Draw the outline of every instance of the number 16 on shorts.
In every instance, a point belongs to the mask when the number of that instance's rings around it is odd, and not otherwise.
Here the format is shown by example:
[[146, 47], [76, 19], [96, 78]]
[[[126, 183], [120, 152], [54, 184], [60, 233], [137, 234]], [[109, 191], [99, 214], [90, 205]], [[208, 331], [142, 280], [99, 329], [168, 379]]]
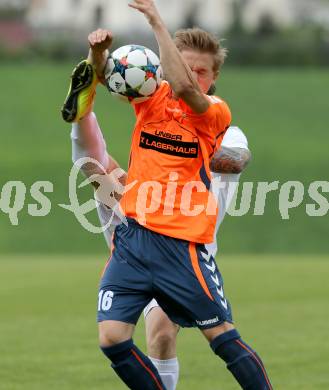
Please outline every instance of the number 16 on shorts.
[[98, 311], [109, 311], [112, 305], [113, 298], [114, 294], [112, 291], [107, 291], [101, 290], [99, 291], [98, 300]]

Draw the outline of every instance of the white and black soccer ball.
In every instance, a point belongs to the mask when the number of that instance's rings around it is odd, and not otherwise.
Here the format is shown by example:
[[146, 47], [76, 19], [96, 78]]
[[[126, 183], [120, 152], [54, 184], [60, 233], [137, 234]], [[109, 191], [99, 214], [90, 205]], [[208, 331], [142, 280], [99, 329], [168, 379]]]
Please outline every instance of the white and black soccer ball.
[[138, 103], [145, 101], [153, 95], [161, 83], [163, 78], [162, 74], [162, 70], [158, 56], [151, 50], [143, 46], [135, 45], [126, 45], [115, 50], [108, 59], [105, 72], [106, 85], [112, 95], [124, 101]]

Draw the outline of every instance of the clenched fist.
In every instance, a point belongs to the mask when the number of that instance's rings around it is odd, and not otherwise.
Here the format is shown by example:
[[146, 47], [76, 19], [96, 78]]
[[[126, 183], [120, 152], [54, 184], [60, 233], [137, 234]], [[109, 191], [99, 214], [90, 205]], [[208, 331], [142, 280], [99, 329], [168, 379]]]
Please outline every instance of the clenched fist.
[[102, 53], [109, 49], [111, 47], [113, 40], [113, 36], [111, 31], [103, 29], [99, 29], [89, 34], [88, 39], [89, 44], [92, 51]]

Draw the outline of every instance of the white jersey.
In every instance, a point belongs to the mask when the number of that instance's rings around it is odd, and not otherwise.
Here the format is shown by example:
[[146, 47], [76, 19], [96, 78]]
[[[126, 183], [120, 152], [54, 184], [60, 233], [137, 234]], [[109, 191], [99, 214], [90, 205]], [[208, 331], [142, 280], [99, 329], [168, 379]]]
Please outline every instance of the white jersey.
[[[216, 237], [220, 226], [231, 203], [237, 188], [241, 174], [224, 174], [212, 172], [212, 182], [219, 181], [213, 186], [212, 190], [218, 202], [218, 213], [213, 243], [205, 245], [209, 255], [210, 254], [216, 258], [217, 250], [217, 241]], [[234, 147], [248, 150], [248, 142], [246, 137], [240, 128], [231, 126], [226, 132], [221, 145], [230, 148]]]
[[[207, 244], [206, 246], [208, 253], [215, 257], [217, 253], [217, 242], [216, 237], [221, 223], [231, 202], [239, 181], [240, 174], [221, 174], [212, 172], [212, 179], [216, 180], [217, 184], [213, 186], [212, 190], [218, 202], [218, 213], [216, 227], [214, 235], [214, 240], [211, 244]], [[236, 147], [246, 149], [248, 150], [248, 140], [240, 128], [231, 126], [227, 131], [222, 142], [222, 146], [228, 147]], [[100, 221], [103, 227], [106, 225], [112, 216], [112, 210], [105, 206], [104, 204], [97, 202], [97, 209]], [[115, 227], [122, 222], [120, 220], [117, 216], [114, 216], [112, 225], [103, 233], [108, 244], [110, 247], [111, 237]]]

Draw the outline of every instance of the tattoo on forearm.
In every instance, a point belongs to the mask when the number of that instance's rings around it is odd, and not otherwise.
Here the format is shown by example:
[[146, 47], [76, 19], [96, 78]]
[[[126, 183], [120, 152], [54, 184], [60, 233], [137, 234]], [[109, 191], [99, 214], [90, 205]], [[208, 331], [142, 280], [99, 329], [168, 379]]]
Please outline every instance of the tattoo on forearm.
[[241, 173], [245, 169], [249, 162], [251, 158], [251, 152], [247, 149], [234, 147], [230, 148], [223, 146], [215, 153], [210, 163], [210, 170], [217, 173], [236, 174]]

